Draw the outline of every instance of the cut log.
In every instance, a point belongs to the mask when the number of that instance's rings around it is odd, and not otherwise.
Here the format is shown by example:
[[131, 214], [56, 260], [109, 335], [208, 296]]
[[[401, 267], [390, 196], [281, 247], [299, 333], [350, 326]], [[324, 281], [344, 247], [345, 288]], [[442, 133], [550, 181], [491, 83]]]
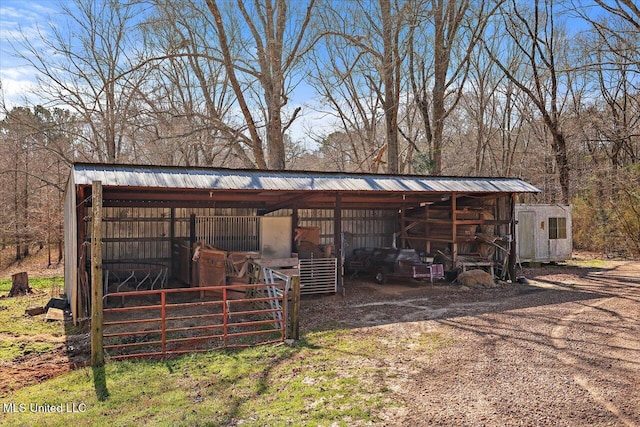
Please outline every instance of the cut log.
[[27, 272], [20, 272], [12, 275], [12, 287], [9, 293], [9, 296], [12, 297], [20, 295], [24, 295], [32, 293], [32, 289], [29, 286], [28, 276]]
[[32, 307], [27, 307], [25, 310], [25, 314], [29, 315], [30, 316], [34, 316], [43, 314], [46, 312], [46, 308], [42, 306], [34, 306]]

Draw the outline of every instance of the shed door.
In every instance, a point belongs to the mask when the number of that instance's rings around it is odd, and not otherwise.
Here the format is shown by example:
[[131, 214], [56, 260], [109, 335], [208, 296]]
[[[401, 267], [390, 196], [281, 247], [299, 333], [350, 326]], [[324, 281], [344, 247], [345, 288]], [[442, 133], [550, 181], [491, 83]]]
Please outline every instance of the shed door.
[[535, 238], [534, 234], [535, 218], [535, 213], [531, 211], [521, 211], [518, 215], [518, 253], [521, 260], [533, 260], [535, 257]]

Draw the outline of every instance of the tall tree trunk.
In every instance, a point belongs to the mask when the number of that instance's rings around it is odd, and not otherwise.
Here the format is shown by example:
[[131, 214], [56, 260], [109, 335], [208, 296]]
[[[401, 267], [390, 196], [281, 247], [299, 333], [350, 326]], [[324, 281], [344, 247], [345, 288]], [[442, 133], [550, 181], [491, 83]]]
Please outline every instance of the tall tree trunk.
[[25, 180], [24, 191], [22, 196], [23, 200], [23, 235], [25, 240], [24, 242], [23, 255], [26, 259], [29, 255], [30, 238], [29, 233], [30, 222], [29, 203], [29, 150], [27, 149], [24, 154], [25, 155], [24, 166], [24, 172]]
[[434, 84], [432, 92], [432, 104], [433, 160], [434, 164], [433, 175], [441, 175], [442, 171], [442, 156], [445, 108], [444, 102], [445, 98], [445, 89], [449, 59], [448, 60], [449, 53], [445, 44], [445, 29], [443, 5], [439, 3], [434, 15], [435, 36], [434, 43]]
[[13, 195], [14, 209], [14, 224], [15, 254], [15, 260], [20, 260], [22, 257], [21, 247], [20, 228], [20, 209], [19, 198], [18, 175], [19, 165], [18, 158], [18, 154], [16, 153], [15, 161], [14, 166], [14, 181], [13, 179], [14, 187]]
[[387, 173], [396, 174], [399, 172], [398, 128], [398, 111], [397, 94], [395, 93], [394, 60], [396, 57], [393, 40], [394, 33], [393, 18], [391, 12], [391, 4], [390, 0], [380, 0], [383, 32], [383, 51], [382, 62], [383, 68], [384, 92], [383, 104], [386, 128], [387, 156]]
[[562, 132], [553, 133], [553, 138], [552, 147], [554, 151], [556, 164], [558, 168], [559, 183], [560, 183], [562, 195], [562, 204], [569, 204], [570, 194], [570, 184], [569, 165], [565, 138]]

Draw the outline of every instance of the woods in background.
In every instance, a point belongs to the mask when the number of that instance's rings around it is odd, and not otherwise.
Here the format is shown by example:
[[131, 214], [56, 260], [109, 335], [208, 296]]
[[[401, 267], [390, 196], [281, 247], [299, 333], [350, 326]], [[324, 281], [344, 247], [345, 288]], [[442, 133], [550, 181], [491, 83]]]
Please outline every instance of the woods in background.
[[0, 243], [14, 248], [17, 260], [28, 253], [30, 245], [54, 245], [61, 241], [62, 201], [68, 165], [75, 161], [254, 168], [328, 170], [359, 172], [522, 177], [545, 191], [534, 201], [574, 204], [574, 247], [625, 255], [640, 255], [640, 11], [632, 0], [559, 2], [551, 0], [356, 0], [348, 1], [225, 0], [152, 0], [137, 2], [78, 0], [63, 5], [68, 27], [50, 26], [37, 41], [25, 34], [12, 41], [13, 53], [28, 63], [38, 76], [38, 105], [3, 105], [0, 140], [3, 163], [0, 167]]

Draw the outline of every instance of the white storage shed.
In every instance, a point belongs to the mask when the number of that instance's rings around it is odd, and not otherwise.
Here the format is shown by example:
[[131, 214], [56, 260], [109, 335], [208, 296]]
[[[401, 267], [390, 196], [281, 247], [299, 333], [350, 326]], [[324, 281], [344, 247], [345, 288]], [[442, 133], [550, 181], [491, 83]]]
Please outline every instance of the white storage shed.
[[522, 262], [542, 262], [542, 263], [563, 261], [569, 259], [572, 253], [572, 221], [570, 205], [547, 204], [516, 204], [515, 213], [517, 221], [516, 228], [516, 235], [518, 259]]

